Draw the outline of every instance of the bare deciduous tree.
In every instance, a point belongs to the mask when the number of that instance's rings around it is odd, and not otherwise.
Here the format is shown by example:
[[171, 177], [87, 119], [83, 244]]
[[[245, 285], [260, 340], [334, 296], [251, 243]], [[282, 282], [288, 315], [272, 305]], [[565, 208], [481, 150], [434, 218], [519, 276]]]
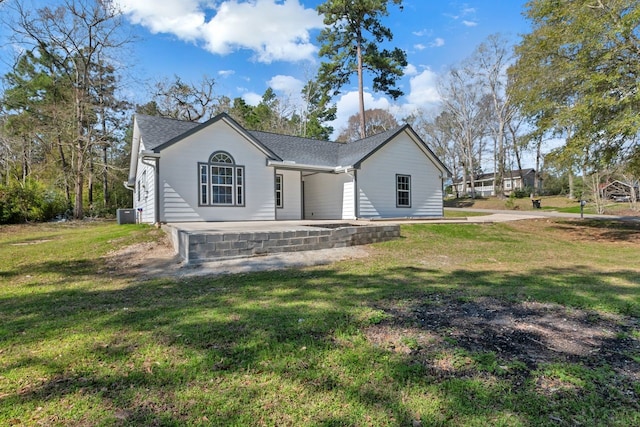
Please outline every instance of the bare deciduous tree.
[[164, 80], [156, 83], [154, 88], [153, 98], [158, 111], [161, 116], [196, 122], [203, 120], [207, 120], [213, 117], [219, 112], [218, 103], [218, 99], [214, 92], [215, 80], [205, 74], [200, 81], [188, 83], [183, 81], [177, 74], [172, 80]]
[[20, 1], [12, 5], [15, 19], [11, 24], [13, 35], [13, 41], [29, 49], [37, 47], [51, 60], [54, 68], [53, 72], [67, 83], [72, 91], [70, 108], [72, 121], [69, 125], [72, 130], [72, 139], [64, 142], [71, 147], [72, 158], [70, 163], [74, 179], [74, 201], [73, 216], [81, 219], [84, 215], [84, 197], [85, 179], [95, 135], [94, 126], [95, 122], [94, 97], [98, 83], [95, 77], [101, 75], [98, 68], [101, 61], [108, 61], [111, 54], [120, 49], [128, 40], [122, 37], [119, 31], [122, 27], [121, 14], [110, 1], [64, 0], [60, 6], [53, 8], [47, 6], [33, 11]]
[[[487, 100], [480, 85], [477, 80], [478, 76], [474, 69], [468, 64], [464, 65], [460, 68], [452, 68], [439, 86], [439, 90], [442, 101], [442, 108], [447, 114], [451, 124], [452, 137], [456, 143], [460, 159], [464, 193], [469, 191], [472, 197], [475, 197], [475, 177], [480, 169], [483, 146], [483, 139], [486, 133]], [[466, 182], [470, 182], [471, 189], [466, 189]]]
[[[370, 136], [395, 128], [399, 126], [398, 122], [392, 114], [386, 110], [377, 108], [379, 109], [366, 110], [365, 115], [365, 127], [366, 135]], [[348, 121], [347, 126], [340, 134], [336, 140], [340, 142], [349, 142], [361, 139], [361, 133], [360, 128], [361, 124], [360, 119], [360, 114], [355, 114], [350, 117]]]

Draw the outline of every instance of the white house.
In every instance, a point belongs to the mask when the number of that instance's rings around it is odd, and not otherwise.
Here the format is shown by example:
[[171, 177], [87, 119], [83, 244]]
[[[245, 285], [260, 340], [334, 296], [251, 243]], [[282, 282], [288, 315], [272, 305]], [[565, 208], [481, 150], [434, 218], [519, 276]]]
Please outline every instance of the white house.
[[443, 215], [443, 182], [451, 173], [408, 125], [347, 144], [245, 130], [227, 114], [221, 114], [203, 124], [143, 115], [135, 116], [129, 177], [125, 185], [134, 191], [134, 206], [141, 222], [152, 223], [203, 221], [237, 221], [322, 219], [339, 220], [418, 217], [439, 217]]

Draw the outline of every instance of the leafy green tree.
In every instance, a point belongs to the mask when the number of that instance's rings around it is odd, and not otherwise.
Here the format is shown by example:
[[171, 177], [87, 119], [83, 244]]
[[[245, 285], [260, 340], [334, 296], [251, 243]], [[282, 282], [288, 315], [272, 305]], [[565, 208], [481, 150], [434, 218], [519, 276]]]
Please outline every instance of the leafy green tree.
[[[5, 136], [21, 142], [21, 174], [19, 178], [24, 182], [28, 177], [42, 180], [55, 179], [57, 185], [63, 186], [69, 204], [71, 199], [71, 191], [70, 187], [72, 179], [69, 159], [70, 153], [68, 141], [71, 137], [68, 124], [71, 116], [68, 107], [72, 94], [71, 88], [66, 80], [57, 73], [55, 64], [59, 59], [53, 58], [42, 46], [21, 54], [12, 70], [2, 77], [7, 87], [2, 97], [5, 118], [3, 130]], [[30, 176], [34, 170], [38, 171], [38, 176]]]
[[390, 29], [382, 25], [381, 19], [388, 15], [388, 5], [390, 1], [399, 6], [403, 0], [328, 0], [317, 7], [318, 12], [324, 15], [324, 23], [327, 27], [322, 30], [318, 38], [321, 45], [319, 56], [328, 60], [321, 64], [317, 78], [325, 91], [336, 95], [340, 93], [340, 89], [349, 82], [352, 75], [357, 73], [359, 98], [360, 130], [361, 137], [366, 137], [366, 128], [364, 98], [364, 69], [373, 74], [373, 90], [383, 92], [396, 99], [404, 93], [394, 85], [403, 74], [404, 68], [407, 64], [406, 53], [397, 47], [391, 50], [379, 48], [383, 42], [392, 40], [393, 36]]
[[637, 154], [640, 101], [638, 83], [640, 76], [640, 40], [638, 29], [640, 18], [640, 3], [630, 0], [568, 1], [546, 0], [530, 0], [526, 5], [526, 15], [532, 25], [532, 31], [524, 36], [516, 50], [517, 62], [510, 69], [514, 90], [513, 94], [523, 113], [532, 120], [536, 134], [552, 133], [565, 136], [570, 153], [583, 152], [587, 162], [595, 167], [616, 157]]
[[302, 127], [299, 136], [310, 138], [325, 140], [329, 139], [333, 131], [333, 127], [323, 124], [335, 120], [337, 111], [336, 106], [330, 104], [330, 98], [326, 92], [322, 91], [317, 81], [309, 80], [302, 90], [303, 105], [303, 109], [300, 120]]
[[70, 89], [70, 96], [67, 110], [71, 119], [68, 123], [70, 136], [66, 142], [72, 147], [72, 160], [70, 164], [73, 175], [74, 198], [73, 205], [74, 218], [84, 217], [84, 200], [87, 172], [90, 163], [95, 135], [95, 126], [98, 119], [94, 104], [97, 86], [103, 82], [97, 82], [95, 78], [99, 73], [99, 64], [107, 62], [127, 41], [119, 30], [122, 26], [122, 14], [115, 9], [112, 2], [85, 0], [63, 0], [57, 5], [44, 7], [34, 10], [26, 6], [24, 1], [12, 2], [12, 15], [15, 19], [10, 24], [13, 42], [22, 46], [35, 46], [41, 49], [43, 53], [53, 64], [52, 73], [63, 86]]
[[[90, 91], [93, 113], [95, 117], [95, 127], [94, 136], [91, 142], [90, 164], [88, 192], [89, 204], [96, 210], [93, 199], [94, 187], [94, 174], [100, 175], [102, 198], [102, 209], [109, 211], [118, 206], [112, 203], [111, 192], [114, 188], [120, 189], [122, 182], [127, 178], [122, 168], [115, 167], [116, 157], [123, 155], [122, 146], [126, 137], [126, 129], [131, 120], [130, 113], [131, 104], [118, 96], [118, 78], [115, 67], [111, 64], [102, 60], [98, 60], [96, 65], [92, 71], [91, 78], [94, 83]], [[101, 154], [96, 156], [92, 152], [94, 148]], [[97, 166], [100, 170], [98, 173], [95, 169]]]

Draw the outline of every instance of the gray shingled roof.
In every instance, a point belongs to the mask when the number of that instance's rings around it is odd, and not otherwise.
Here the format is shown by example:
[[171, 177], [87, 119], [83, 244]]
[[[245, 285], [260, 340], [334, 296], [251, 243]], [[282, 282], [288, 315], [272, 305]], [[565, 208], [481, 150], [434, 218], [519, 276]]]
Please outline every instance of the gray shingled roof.
[[338, 165], [338, 147], [340, 143], [277, 134], [257, 131], [248, 131], [252, 135], [285, 161], [292, 161], [298, 164], [321, 166], [329, 166], [334, 167]]
[[193, 129], [201, 124], [199, 123], [174, 119], [147, 115], [137, 114], [136, 118], [141, 134], [144, 145], [147, 150], [152, 150], [161, 145]]
[[357, 141], [347, 143], [333, 142], [255, 131], [248, 131], [252, 135], [285, 161], [293, 161], [299, 164], [334, 167], [341, 166], [351, 166], [359, 162], [382, 145], [398, 132], [400, 128], [397, 128]]
[[[358, 164], [404, 128], [400, 127], [360, 140], [347, 143], [342, 143], [290, 136], [258, 131], [247, 131], [248, 134], [281, 159], [303, 165], [308, 165], [328, 167], [351, 166]], [[146, 150], [153, 150], [161, 146], [202, 125], [198, 123], [144, 115], [137, 115], [137, 121]]]

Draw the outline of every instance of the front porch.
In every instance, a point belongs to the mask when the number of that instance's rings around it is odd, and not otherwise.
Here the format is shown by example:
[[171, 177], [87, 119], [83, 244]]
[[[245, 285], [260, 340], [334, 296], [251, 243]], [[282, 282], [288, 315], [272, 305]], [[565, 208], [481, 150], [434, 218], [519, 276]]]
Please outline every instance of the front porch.
[[175, 250], [187, 264], [194, 264], [225, 259], [265, 255], [286, 252], [305, 251], [336, 248], [367, 244], [391, 240], [400, 237], [400, 225], [390, 223], [373, 223], [369, 221], [328, 221], [258, 221], [236, 222], [197, 222], [164, 224], [163, 228], [170, 236]]

